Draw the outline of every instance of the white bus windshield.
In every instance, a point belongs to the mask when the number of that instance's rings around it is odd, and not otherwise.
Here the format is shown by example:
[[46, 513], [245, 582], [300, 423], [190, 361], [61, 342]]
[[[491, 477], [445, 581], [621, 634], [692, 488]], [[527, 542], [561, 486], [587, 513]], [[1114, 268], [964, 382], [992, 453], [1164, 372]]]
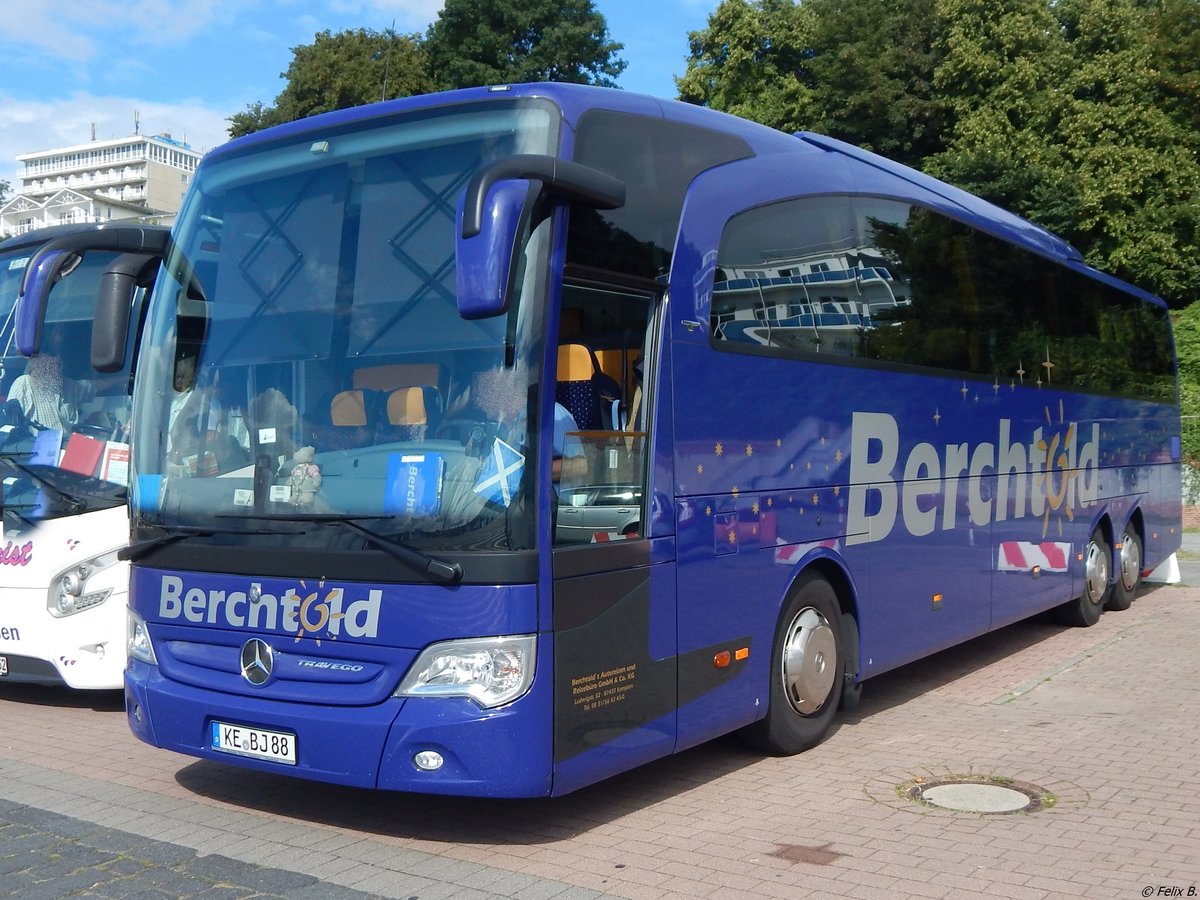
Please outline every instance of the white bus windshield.
[[101, 375], [90, 368], [91, 335], [96, 291], [102, 272], [117, 254], [105, 252], [88, 253], [79, 265], [53, 287], [48, 302], [40, 354], [32, 360], [19, 356], [14, 345], [14, 308], [26, 267], [41, 244], [20, 245], [0, 253], [0, 340], [2, 344], [0, 387], [4, 400], [0, 415], [0, 457], [3, 463], [3, 498], [8, 527], [125, 504], [129, 454], [128, 431], [130, 416], [130, 369]]

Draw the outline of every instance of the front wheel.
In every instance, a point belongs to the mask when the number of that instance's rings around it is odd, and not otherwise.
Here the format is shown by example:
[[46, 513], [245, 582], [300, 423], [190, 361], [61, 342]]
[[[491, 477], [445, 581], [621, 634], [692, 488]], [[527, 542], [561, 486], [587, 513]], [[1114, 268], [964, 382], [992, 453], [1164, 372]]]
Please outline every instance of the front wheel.
[[743, 737], [752, 745], [765, 752], [780, 755], [799, 753], [819, 743], [829, 731], [837, 711], [845, 680], [839, 607], [835, 591], [826, 580], [815, 574], [808, 574], [799, 581], [780, 618], [773, 644], [771, 661], [768, 708], [766, 717], [743, 730]]
[[1143, 559], [1142, 541], [1132, 523], [1126, 525], [1120, 544], [1117, 559], [1118, 566], [1112, 590], [1108, 597], [1105, 608], [1109, 610], [1126, 610], [1131, 606], [1141, 582]]
[[1098, 526], [1093, 532], [1085, 551], [1084, 566], [1084, 588], [1081, 596], [1058, 607], [1056, 613], [1060, 621], [1064, 624], [1080, 627], [1089, 627], [1098, 621], [1107, 601], [1111, 588], [1110, 581], [1112, 552], [1102, 530]]

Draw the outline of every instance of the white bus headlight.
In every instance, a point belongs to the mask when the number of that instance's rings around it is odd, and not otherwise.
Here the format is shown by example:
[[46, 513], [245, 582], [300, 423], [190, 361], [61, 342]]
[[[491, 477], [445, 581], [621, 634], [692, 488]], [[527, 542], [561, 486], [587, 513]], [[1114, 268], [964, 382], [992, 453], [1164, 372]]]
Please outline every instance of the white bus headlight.
[[451, 641], [432, 645], [424, 650], [413, 664], [395, 692], [397, 696], [414, 696], [467, 697], [483, 708], [494, 708], [514, 701], [527, 692], [532, 682], [536, 653], [536, 635], [524, 635]]
[[152, 665], [157, 665], [156, 657], [145, 621], [132, 609], [128, 609], [127, 616], [127, 650], [128, 656]]
[[48, 593], [48, 612], [57, 617], [68, 616], [100, 605], [105, 602], [114, 590], [114, 573], [106, 574], [118, 561], [116, 551], [111, 551], [76, 563], [55, 575], [50, 581]]

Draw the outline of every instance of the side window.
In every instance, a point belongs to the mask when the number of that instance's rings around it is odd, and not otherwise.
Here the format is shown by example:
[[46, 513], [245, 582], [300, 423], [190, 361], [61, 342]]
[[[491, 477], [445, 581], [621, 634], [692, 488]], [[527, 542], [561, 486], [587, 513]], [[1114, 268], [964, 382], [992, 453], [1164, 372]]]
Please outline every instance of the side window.
[[1026, 382], [1089, 392], [1172, 402], [1174, 398], [1170, 332], [1165, 309], [1147, 303], [1108, 284], [1060, 266], [990, 236], [977, 234], [976, 283], [987, 287], [988, 343], [993, 349], [993, 368], [1001, 379], [1021, 371]]
[[864, 334], [864, 356], [870, 359], [970, 373], [990, 373], [987, 342], [982, 323], [988, 318], [972, 269], [973, 250], [971, 229], [922, 207], [871, 198], [856, 198], [854, 202], [861, 243], [878, 265], [871, 271], [890, 287], [898, 285], [895, 304], [875, 308]]
[[640, 538], [644, 533], [647, 468], [647, 413], [650, 407], [647, 386], [642, 383], [643, 364], [650, 340], [653, 297], [624, 288], [569, 283], [564, 286], [556, 378], [555, 430], [552, 469], [558, 501], [554, 529], [555, 545], [563, 546]]
[[[717, 347], [751, 346], [778, 355], [807, 355], [865, 358], [964, 369], [978, 353], [978, 304], [971, 286], [966, 232], [945, 220], [898, 202], [873, 198], [817, 197], [787, 201], [749, 211], [731, 220], [722, 236], [713, 295], [711, 333]], [[936, 258], [936, 264], [925, 265], [924, 258]]]
[[1174, 396], [1170, 330], [1165, 309], [922, 206], [862, 196], [804, 198], [776, 203], [740, 214], [728, 222], [719, 247], [711, 316], [710, 338], [717, 348], [805, 358], [854, 358], [907, 367], [930, 368], [988, 379], [1171, 402]]

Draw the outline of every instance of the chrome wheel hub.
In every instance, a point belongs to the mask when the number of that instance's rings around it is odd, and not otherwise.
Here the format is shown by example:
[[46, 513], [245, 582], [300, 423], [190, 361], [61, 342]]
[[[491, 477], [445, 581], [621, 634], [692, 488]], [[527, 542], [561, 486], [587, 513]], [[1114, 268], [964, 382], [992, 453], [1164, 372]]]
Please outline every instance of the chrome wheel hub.
[[1141, 555], [1138, 542], [1127, 533], [1123, 539], [1119, 557], [1120, 567], [1120, 575], [1123, 588], [1127, 591], [1133, 591], [1137, 584], [1142, 564]]
[[798, 714], [808, 716], [820, 710], [829, 696], [839, 669], [835, 636], [828, 620], [818, 610], [808, 607], [799, 612], [789, 626], [783, 648], [782, 667], [783, 684], [790, 704]]
[[1086, 597], [1088, 601], [1094, 604], [1098, 604], [1102, 602], [1108, 586], [1110, 561], [1108, 556], [1095, 541], [1090, 541], [1087, 548], [1085, 563]]

